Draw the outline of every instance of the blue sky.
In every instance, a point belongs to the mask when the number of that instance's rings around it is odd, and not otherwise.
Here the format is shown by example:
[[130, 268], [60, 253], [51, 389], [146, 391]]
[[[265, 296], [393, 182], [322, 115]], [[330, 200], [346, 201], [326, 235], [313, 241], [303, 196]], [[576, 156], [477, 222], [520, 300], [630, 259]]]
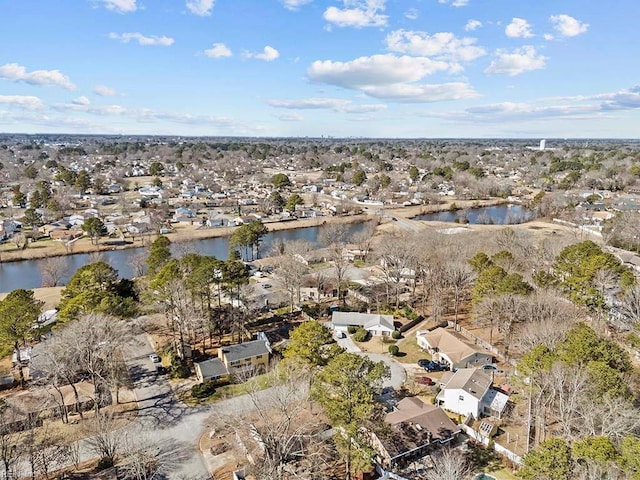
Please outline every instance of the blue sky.
[[0, 132], [36, 132], [265, 136], [458, 137], [609, 137], [637, 138], [640, 121], [640, 30], [635, 26], [640, 9], [636, 0], [616, 0], [608, 3], [585, 0], [0, 0], [0, 13], [4, 21], [0, 41]]

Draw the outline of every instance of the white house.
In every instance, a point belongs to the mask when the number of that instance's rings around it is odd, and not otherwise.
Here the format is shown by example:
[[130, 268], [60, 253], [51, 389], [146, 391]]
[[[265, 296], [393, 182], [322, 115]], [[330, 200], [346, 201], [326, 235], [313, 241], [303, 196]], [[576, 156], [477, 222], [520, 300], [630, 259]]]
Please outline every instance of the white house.
[[442, 379], [443, 387], [437, 397], [438, 405], [449, 411], [465, 416], [471, 416], [477, 420], [481, 416], [495, 416], [500, 417], [506, 406], [508, 400], [508, 396], [491, 388], [492, 380], [490, 374], [481, 369], [473, 368], [462, 368], [453, 373], [445, 374]]
[[334, 311], [332, 315], [332, 328], [337, 331], [341, 331], [346, 332], [349, 326], [361, 327], [368, 331], [373, 336], [390, 336], [395, 330], [392, 315], [371, 314], [354, 312], [346, 312]]
[[478, 367], [482, 365], [492, 363], [493, 359], [493, 354], [470, 342], [464, 337], [456, 332], [440, 327], [430, 331], [418, 331], [416, 335], [418, 345], [429, 352], [435, 360], [446, 361], [452, 369], [457, 368]]

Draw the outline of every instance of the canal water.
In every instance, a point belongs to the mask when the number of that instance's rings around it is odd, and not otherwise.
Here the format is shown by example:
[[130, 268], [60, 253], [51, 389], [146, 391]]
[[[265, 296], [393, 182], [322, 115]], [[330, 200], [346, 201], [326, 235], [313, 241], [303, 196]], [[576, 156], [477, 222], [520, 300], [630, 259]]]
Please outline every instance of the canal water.
[[[14, 262], [0, 263], [0, 292], [8, 292], [19, 288], [30, 289], [42, 286], [41, 264], [43, 260], [37, 259]], [[261, 257], [268, 252], [274, 243], [305, 240], [317, 245], [320, 233], [325, 226], [315, 226], [269, 232], [263, 239], [261, 246]], [[222, 260], [228, 259], [229, 240], [228, 236], [177, 243], [173, 245], [176, 252], [185, 250], [205, 255], [210, 255]], [[121, 250], [105, 251], [100, 254], [102, 260], [108, 263], [117, 270], [122, 278], [131, 278], [135, 276], [133, 257], [146, 253], [140, 247]], [[90, 254], [74, 254], [62, 257], [66, 262], [66, 275], [60, 284], [64, 284], [77, 269], [91, 262], [92, 258]], [[362, 231], [368, 222], [347, 224], [349, 236]]]
[[413, 217], [413, 220], [431, 221], [452, 222], [474, 224], [486, 224], [507, 225], [524, 223], [535, 219], [535, 212], [520, 205], [503, 205], [484, 207], [429, 213]]

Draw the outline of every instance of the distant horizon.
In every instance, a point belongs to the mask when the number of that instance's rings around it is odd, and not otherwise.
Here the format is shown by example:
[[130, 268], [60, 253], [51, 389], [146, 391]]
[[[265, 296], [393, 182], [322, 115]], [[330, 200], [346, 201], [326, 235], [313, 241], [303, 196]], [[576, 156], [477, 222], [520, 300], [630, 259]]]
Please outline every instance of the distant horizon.
[[344, 137], [322, 136], [257, 136], [235, 135], [190, 135], [168, 134], [136, 134], [92, 133], [68, 133], [42, 132], [38, 133], [10, 132], [0, 132], [0, 137], [20, 136], [33, 137], [41, 136], [96, 137], [124, 138], [133, 137], [183, 138], [188, 139], [231, 139], [235, 140], [250, 139], [291, 140], [370, 140], [374, 141], [385, 140], [422, 140], [431, 141], [441, 140], [493, 141], [497, 140], [508, 141], [536, 141], [547, 140], [546, 150], [550, 148], [549, 142], [585, 141], [640, 142], [640, 138], [608, 137], [492, 137], [376, 137], [352, 136]]
[[9, 0], [3, 3], [3, 25], [0, 42], [13, 47], [0, 55], [0, 128], [12, 133], [38, 134], [43, 130], [62, 130], [76, 134], [186, 136], [222, 136], [283, 138], [635, 138], [640, 121], [640, 78], [634, 60], [640, 36], [635, 20], [636, 0], [619, 0], [605, 8], [595, 2], [568, 0], [561, 2], [515, 2], [508, 0], [247, 0], [232, 2], [209, 0]]

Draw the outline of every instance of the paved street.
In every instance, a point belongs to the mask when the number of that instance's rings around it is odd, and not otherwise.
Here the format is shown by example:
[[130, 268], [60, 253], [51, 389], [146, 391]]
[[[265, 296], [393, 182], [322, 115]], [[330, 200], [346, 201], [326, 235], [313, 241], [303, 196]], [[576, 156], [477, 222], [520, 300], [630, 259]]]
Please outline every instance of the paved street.
[[147, 357], [153, 351], [146, 335], [136, 335], [127, 349], [130, 354], [128, 361], [131, 374], [136, 384], [135, 392], [139, 407], [138, 421], [130, 429], [130, 435], [142, 435], [160, 446], [162, 458], [166, 460], [168, 478], [197, 480], [210, 478], [198, 448], [199, 435], [204, 431], [204, 423], [209, 413], [206, 407], [188, 407], [179, 402], [171, 390], [169, 381], [167, 376], [156, 377], [155, 366]]

